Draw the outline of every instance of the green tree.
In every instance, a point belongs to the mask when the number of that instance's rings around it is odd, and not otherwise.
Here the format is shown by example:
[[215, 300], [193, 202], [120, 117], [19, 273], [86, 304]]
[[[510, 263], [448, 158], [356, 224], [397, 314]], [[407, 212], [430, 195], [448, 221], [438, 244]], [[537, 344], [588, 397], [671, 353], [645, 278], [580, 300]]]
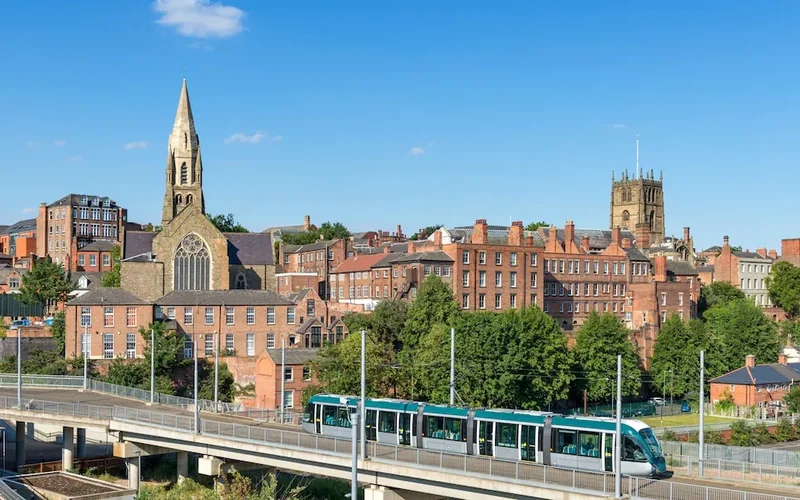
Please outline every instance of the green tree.
[[43, 304], [47, 314], [56, 304], [66, 301], [74, 287], [69, 275], [62, 265], [53, 263], [49, 257], [36, 259], [32, 271], [23, 276], [19, 299], [25, 304]]
[[62, 357], [65, 353], [65, 316], [64, 312], [60, 311], [53, 314], [53, 321], [51, 325], [51, 333], [55, 343], [58, 352]]
[[319, 226], [318, 232], [322, 240], [345, 239], [349, 238], [351, 235], [350, 231], [340, 222], [324, 222]]
[[[328, 393], [356, 395], [360, 394], [361, 347], [361, 336], [358, 332], [347, 336], [342, 342], [334, 344], [327, 344], [321, 348], [315, 357], [310, 363], [311, 368], [320, 386]], [[368, 397], [386, 396], [395, 385], [396, 371], [390, 367], [396, 366], [394, 352], [389, 346], [377, 343], [369, 334], [366, 340], [366, 391]]]
[[[400, 349], [400, 341], [407, 318], [408, 312], [408, 305], [406, 301], [396, 300], [383, 300], [373, 310], [370, 323], [367, 327], [380, 343], [388, 343], [393, 346], [396, 350]], [[354, 331], [349, 324], [348, 327], [351, 332]]]
[[121, 287], [121, 246], [115, 246], [112, 250], [111, 254], [112, 264], [112, 270], [105, 274], [102, 279], [102, 287]]
[[666, 384], [667, 395], [674, 394], [680, 397], [689, 392], [698, 390], [699, 384], [699, 354], [701, 350], [705, 350], [705, 358], [707, 379], [724, 373], [718, 354], [719, 349], [704, 323], [698, 319], [687, 323], [681, 320], [677, 315], [673, 315], [663, 324], [656, 341], [651, 362], [650, 373], [657, 393], [661, 394], [664, 384]]
[[587, 389], [589, 400], [596, 401], [610, 398], [612, 391], [612, 384], [617, 382], [617, 356], [622, 354], [623, 366], [623, 376], [622, 393], [624, 397], [638, 394], [641, 384], [640, 360], [635, 347], [630, 338], [630, 333], [619, 318], [609, 313], [602, 315], [592, 312], [577, 332], [574, 353], [577, 368], [582, 374], [581, 387]]
[[320, 239], [319, 233], [315, 231], [304, 231], [302, 232], [281, 234], [281, 241], [286, 244], [295, 245], [305, 245], [314, 243]]
[[787, 412], [794, 414], [800, 414], [800, 386], [794, 385], [790, 392], [784, 396], [783, 401], [787, 406]]
[[711, 332], [716, 338], [720, 345], [720, 356], [723, 372], [731, 371], [742, 366], [745, 360], [745, 356], [749, 354], [755, 355], [757, 361], [772, 362], [777, 359], [781, 349], [781, 344], [775, 323], [765, 316], [761, 308], [747, 300], [739, 300], [709, 309], [704, 316]]
[[429, 332], [435, 323], [447, 324], [458, 315], [459, 311], [458, 305], [449, 286], [437, 276], [431, 275], [424, 280], [415, 299], [408, 308], [407, 318], [402, 340], [404, 348], [413, 350], [421, 337]]
[[540, 227], [549, 227], [548, 223], [544, 221], [540, 221], [538, 222], [532, 222], [527, 225], [526, 224], [525, 230], [528, 231], [535, 231]]
[[756, 445], [757, 446], [774, 443], [776, 440], [775, 436], [770, 432], [765, 423], [759, 423], [754, 426], [753, 432], [753, 438]]
[[[444, 226], [441, 224], [438, 224], [429, 226], [421, 230], [424, 235], [430, 235], [439, 229]], [[416, 241], [420, 239], [421, 236], [420, 232], [416, 232], [408, 238], [412, 241]]]
[[797, 433], [789, 418], [784, 417], [780, 419], [776, 428], [776, 432], [775, 436], [778, 442], [786, 442], [793, 441], [797, 439]]
[[348, 328], [349, 331], [353, 333], [359, 333], [362, 329], [369, 330], [372, 326], [372, 315], [370, 314], [349, 312], [342, 317], [342, 320]]
[[745, 299], [745, 294], [739, 289], [726, 282], [714, 282], [708, 285], [704, 285], [701, 289], [698, 304], [698, 316], [703, 317], [704, 312], [709, 309], [716, 306], [721, 306], [733, 301]]
[[733, 446], [740, 446], [747, 447], [758, 445], [753, 428], [744, 420], [735, 420], [730, 426], [730, 430], [731, 432], [729, 440], [729, 444]]
[[[215, 378], [214, 358], [208, 359], [203, 358], [198, 361], [198, 371], [200, 384], [198, 388], [198, 396], [200, 399], [213, 400], [214, 396]], [[230, 402], [234, 400], [236, 390], [233, 376], [229, 370], [227, 364], [220, 361], [218, 373], [218, 395], [219, 401]], [[193, 393], [193, 384], [190, 388], [188, 385], [183, 389], [187, 396], [189, 396], [189, 388]]]
[[[571, 379], [571, 356], [567, 347], [567, 336], [554, 320], [535, 306], [520, 311], [510, 310], [502, 313], [482, 312], [464, 313], [453, 320], [456, 336], [456, 389], [460, 400], [473, 407], [502, 407], [536, 409], [546, 408], [549, 403], [567, 398]], [[409, 361], [413, 365], [414, 396], [436, 403], [449, 402], [450, 378], [450, 327], [438, 322], [423, 336]]]
[[784, 310], [789, 317], [795, 317], [800, 311], [800, 268], [796, 267], [791, 263], [784, 261], [779, 261], [772, 265], [771, 275], [765, 280], [769, 289], [769, 295], [772, 303]]
[[235, 221], [233, 213], [226, 214], [228, 215], [222, 214], [215, 215], [211, 214], [207, 214], [207, 218], [220, 232], [235, 233], [247, 233], [249, 231], [239, 223]]

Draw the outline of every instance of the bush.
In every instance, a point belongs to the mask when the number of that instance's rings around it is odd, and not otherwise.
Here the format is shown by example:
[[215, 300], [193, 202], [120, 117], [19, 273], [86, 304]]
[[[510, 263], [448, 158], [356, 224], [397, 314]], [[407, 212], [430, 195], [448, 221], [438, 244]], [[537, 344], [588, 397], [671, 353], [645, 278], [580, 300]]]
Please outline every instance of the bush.
[[747, 447], [756, 445], [754, 429], [745, 421], [743, 420], [737, 420], [730, 426], [731, 434], [729, 444], [736, 446], [742, 446]]
[[687, 438], [687, 442], [692, 443], [699, 443], [699, 435], [697, 431], [692, 431], [688, 433]]
[[793, 441], [797, 439], [797, 431], [791, 423], [790, 419], [786, 417], [782, 417], [778, 423], [775, 436], [778, 442], [784, 442]]
[[753, 433], [753, 439], [756, 445], [760, 445], [769, 444], [775, 442], [775, 438], [764, 423], [760, 423], [755, 426]]
[[673, 431], [668, 429], [663, 432], [661, 439], [663, 441], [678, 441], [678, 435]]
[[725, 444], [722, 432], [720, 431], [707, 431], [704, 436], [704, 442], [710, 444]]

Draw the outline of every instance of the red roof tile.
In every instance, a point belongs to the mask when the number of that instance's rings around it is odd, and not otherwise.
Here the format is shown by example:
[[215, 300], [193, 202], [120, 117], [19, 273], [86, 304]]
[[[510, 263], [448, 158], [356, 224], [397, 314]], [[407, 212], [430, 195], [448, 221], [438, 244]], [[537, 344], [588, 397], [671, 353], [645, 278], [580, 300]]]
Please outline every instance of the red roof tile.
[[363, 254], [348, 258], [337, 267], [334, 272], [339, 273], [362, 271], [369, 271], [372, 266], [376, 264], [384, 258], [387, 254], [381, 253], [376, 254]]

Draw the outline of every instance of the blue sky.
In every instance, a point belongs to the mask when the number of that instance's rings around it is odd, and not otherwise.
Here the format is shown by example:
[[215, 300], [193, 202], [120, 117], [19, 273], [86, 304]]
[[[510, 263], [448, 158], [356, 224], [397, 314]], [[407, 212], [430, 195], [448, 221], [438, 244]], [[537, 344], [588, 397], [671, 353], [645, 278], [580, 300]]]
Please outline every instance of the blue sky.
[[428, 224], [464, 225], [483, 217], [496, 224], [542, 219], [560, 226], [570, 218], [580, 227], [607, 228], [611, 170], [635, 169], [635, 134], [640, 134], [642, 168], [664, 170], [667, 232], [679, 236], [688, 224], [700, 249], [720, 242], [727, 233], [734, 245], [779, 247], [781, 238], [798, 236], [796, 208], [800, 122], [797, 57], [800, 3], [676, 2], [660, 6], [645, 2], [590, 3], [579, 7], [533, 2], [267, 2], [252, 0], [171, 0], [123, 2], [45, 0], [7, 4], [0, 19], [0, 169], [7, 187], [0, 198], [0, 223], [12, 223], [70, 191], [108, 195], [129, 209], [129, 219], [144, 222], [160, 220], [167, 143], [185, 70], [202, 149], [208, 212], [232, 212], [250, 230], [300, 222], [306, 213], [316, 222], [338, 219], [354, 230], [405, 228], [406, 234]]

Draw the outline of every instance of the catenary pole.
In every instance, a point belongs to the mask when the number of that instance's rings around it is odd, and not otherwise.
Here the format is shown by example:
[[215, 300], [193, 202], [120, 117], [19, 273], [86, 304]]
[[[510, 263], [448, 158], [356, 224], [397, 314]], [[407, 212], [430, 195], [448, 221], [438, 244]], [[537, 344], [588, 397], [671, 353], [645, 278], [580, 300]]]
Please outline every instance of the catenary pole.
[[615, 493], [617, 499], [622, 497], [621, 459], [622, 447], [622, 434], [621, 430], [622, 410], [622, 392], [621, 388], [622, 382], [622, 355], [617, 355], [617, 382], [616, 423], [615, 469]]
[[152, 406], [155, 402], [155, 354], [156, 356], [155, 348], [156, 350], [154, 329], [151, 329], [151, 370], [150, 377], [151, 379], [150, 402]]
[[361, 330], [361, 390], [359, 418], [360, 436], [360, 453], [362, 460], [366, 460], [366, 411], [365, 404], [366, 382], [366, 330]]
[[214, 392], [214, 411], [216, 414], [218, 410], [219, 382], [219, 335], [214, 331], [214, 336], [216, 337], [215, 356], [215, 369]]
[[698, 468], [699, 476], [703, 478], [704, 447], [704, 400], [705, 396], [704, 391], [704, 350], [700, 350], [700, 377], [699, 420], [699, 430], [698, 434], [699, 438], [699, 461]]
[[450, 350], [450, 405], [455, 405], [455, 365], [454, 367], [455, 359], [455, 329], [451, 327]]
[[284, 424], [285, 400], [285, 339], [282, 338], [281, 365], [281, 390], [280, 413], [280, 422]]

